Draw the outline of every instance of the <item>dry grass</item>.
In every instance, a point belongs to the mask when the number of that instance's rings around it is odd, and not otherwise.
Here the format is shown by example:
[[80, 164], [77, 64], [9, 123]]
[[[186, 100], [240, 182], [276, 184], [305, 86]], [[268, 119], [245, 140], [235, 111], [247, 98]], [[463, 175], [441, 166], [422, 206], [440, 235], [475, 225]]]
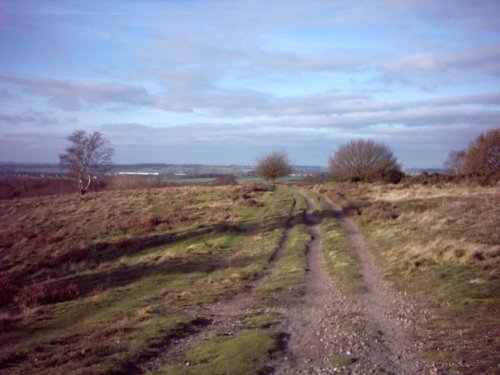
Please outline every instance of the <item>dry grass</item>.
[[[0, 179], [0, 200], [7, 199], [33, 197], [62, 194], [80, 194], [77, 181], [75, 179], [67, 177], [15, 177], [13, 178], [4, 178]], [[150, 188], [155, 188], [173, 186], [178, 186], [178, 184], [155, 177], [119, 176], [109, 178], [97, 179], [91, 183], [88, 192], [111, 190], [141, 189]]]
[[[53, 177], [22, 177], [18, 178], [4, 178], [0, 179], [0, 199], [6, 199], [32, 197], [60, 194], [74, 193], [78, 191], [77, 187], [78, 187], [77, 183], [74, 179]], [[102, 180], [95, 180], [88, 191], [100, 191], [105, 189], [108, 181]]]
[[[209, 225], [237, 219], [240, 215], [233, 207], [231, 198], [238, 190], [230, 191], [223, 188], [205, 188], [188, 187], [184, 188], [174, 188], [110, 192], [101, 192], [83, 196], [65, 195], [4, 201], [0, 201], [0, 230], [2, 237], [0, 244], [0, 258], [3, 269], [9, 269], [10, 273], [25, 274], [28, 270], [32, 277], [45, 268], [64, 267], [64, 263], [81, 261], [91, 257], [93, 253], [112, 248], [120, 250], [158, 236], [194, 229], [202, 224]], [[212, 203], [210, 207], [193, 201], [199, 196], [208, 192], [219, 198], [218, 203]]]
[[[285, 187], [274, 190], [247, 185], [243, 187], [177, 187], [99, 192], [83, 196], [63, 195], [0, 201], [0, 264], [2, 275], [0, 286], [9, 293], [2, 293], [0, 313], [0, 368], [10, 374], [101, 373], [127, 373], [133, 370], [134, 364], [154, 354], [162, 344], [176, 337], [190, 334], [205, 312], [203, 306], [229, 297], [242, 290], [265, 269], [282, 233], [292, 201], [292, 194]], [[247, 206], [249, 199], [256, 203]]]
[[322, 184], [316, 188], [325, 193], [345, 208], [364, 230], [370, 246], [378, 257], [385, 275], [393, 281], [397, 287], [424, 301], [430, 309], [432, 317], [422, 325], [421, 337], [425, 342], [429, 359], [437, 361], [449, 371], [472, 373], [486, 373], [494, 369], [500, 359], [498, 355], [500, 340], [495, 333], [500, 323], [500, 267], [500, 193], [498, 188], [446, 184], [427, 186], [418, 185], [402, 186], [359, 184]]

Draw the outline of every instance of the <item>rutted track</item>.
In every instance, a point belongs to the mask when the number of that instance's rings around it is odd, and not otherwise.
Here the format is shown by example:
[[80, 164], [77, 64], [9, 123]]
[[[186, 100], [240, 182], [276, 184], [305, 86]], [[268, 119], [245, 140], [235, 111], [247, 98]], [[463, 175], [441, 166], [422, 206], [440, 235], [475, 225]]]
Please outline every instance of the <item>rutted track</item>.
[[[411, 339], [413, 307], [405, 302], [380, 275], [372, 255], [367, 250], [363, 238], [356, 225], [339, 207], [324, 196], [328, 209], [326, 213], [335, 217], [360, 262], [361, 271], [367, 292], [353, 295], [345, 295], [332, 281], [327, 273], [323, 257], [323, 247], [321, 233], [321, 222], [313, 200], [301, 189], [300, 194], [308, 207], [303, 213], [303, 222], [310, 240], [305, 249], [307, 260], [307, 271], [303, 296], [288, 300], [284, 305], [265, 308], [265, 312], [276, 312], [284, 317], [278, 328], [288, 339], [286, 351], [276, 353], [275, 359], [269, 363], [269, 369], [273, 368], [276, 374], [389, 374], [402, 375], [423, 373], [426, 365], [419, 360], [418, 346]], [[247, 289], [230, 300], [207, 306], [203, 316], [207, 325], [194, 327], [190, 336], [169, 339], [162, 347], [159, 355], [145, 360], [135, 366], [139, 374], [171, 364], [182, 364], [187, 351], [200, 341], [212, 338], [217, 333], [233, 334], [239, 329], [234, 320], [234, 316], [248, 312], [254, 302], [253, 291], [266, 284], [271, 277], [274, 265], [279, 261], [286, 250], [289, 232], [293, 224], [296, 206], [294, 201], [278, 248], [270, 257], [269, 266], [264, 275], [249, 285]]]
[[363, 276], [368, 292], [356, 295], [344, 295], [332, 282], [327, 274], [323, 259], [320, 220], [314, 212], [315, 206], [313, 200], [301, 191], [308, 207], [304, 214], [307, 233], [312, 237], [307, 249], [308, 272], [304, 297], [279, 310], [286, 318], [280, 328], [289, 334], [288, 351], [273, 364], [277, 374], [332, 374], [336, 373], [353, 374], [387, 373], [394, 374], [419, 374], [423, 372], [423, 364], [418, 359], [417, 348], [406, 332], [411, 327], [409, 315], [413, 312], [381, 277], [378, 272], [372, 256], [368, 253], [362, 237], [355, 224], [328, 199], [330, 214], [334, 214], [349, 241], [351, 249], [359, 257]]
[[275, 364], [277, 374], [307, 373], [322, 374], [330, 367], [327, 352], [327, 347], [330, 343], [324, 339], [328, 337], [328, 328], [335, 297], [332, 293], [332, 286], [323, 264], [320, 224], [319, 220], [314, 214], [314, 202], [301, 191], [301, 195], [305, 200], [308, 207], [303, 214], [303, 219], [311, 239], [306, 249], [308, 273], [306, 279], [305, 296], [299, 300], [294, 301], [280, 311], [286, 318], [282, 329], [290, 335], [287, 352], [284, 357]]
[[419, 374], [423, 372], [424, 363], [419, 360], [418, 345], [410, 336], [412, 329], [412, 316], [415, 312], [415, 308], [402, 298], [380, 274], [372, 254], [368, 252], [362, 235], [357, 226], [342, 209], [337, 206], [328, 198], [324, 197], [329, 209], [333, 212], [342, 230], [348, 239], [351, 251], [354, 251], [360, 262], [362, 276], [368, 291], [356, 297], [365, 318], [366, 328], [370, 335], [371, 340], [365, 348], [365, 353], [372, 365], [381, 370], [395, 374]]

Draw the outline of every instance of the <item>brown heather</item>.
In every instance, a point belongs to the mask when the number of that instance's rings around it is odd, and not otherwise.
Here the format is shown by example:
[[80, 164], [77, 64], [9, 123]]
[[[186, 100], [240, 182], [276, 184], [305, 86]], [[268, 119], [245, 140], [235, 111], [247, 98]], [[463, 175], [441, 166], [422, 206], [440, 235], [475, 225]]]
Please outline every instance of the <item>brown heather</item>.
[[[162, 189], [110, 191], [94, 193], [83, 197], [75, 195], [61, 195], [0, 201], [0, 262], [3, 275], [1, 283], [12, 285], [5, 289], [0, 302], [4, 305], [13, 299], [12, 289], [20, 289], [26, 296], [30, 289], [26, 287], [35, 282], [64, 277], [80, 269], [85, 269], [91, 263], [98, 262], [100, 267], [111, 266], [115, 259], [124, 255], [123, 249], [132, 253], [144, 247], [173, 240], [180, 231], [201, 225], [212, 226], [240, 216], [233, 208], [229, 196], [244, 188], [236, 187], [232, 189], [207, 187], [171, 187]], [[201, 210], [196, 198], [203, 194], [227, 196], [226, 200]], [[43, 294], [40, 289], [32, 288], [34, 294]], [[36, 297], [42, 302], [53, 298]], [[21, 297], [18, 301], [23, 301], [29, 297]]]

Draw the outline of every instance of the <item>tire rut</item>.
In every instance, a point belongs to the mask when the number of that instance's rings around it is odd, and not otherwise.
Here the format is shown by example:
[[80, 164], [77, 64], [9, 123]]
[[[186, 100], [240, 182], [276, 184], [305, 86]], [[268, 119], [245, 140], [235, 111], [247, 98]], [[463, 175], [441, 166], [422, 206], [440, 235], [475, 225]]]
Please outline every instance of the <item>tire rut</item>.
[[320, 220], [314, 213], [316, 209], [314, 201], [301, 190], [300, 193], [308, 206], [304, 213], [304, 222], [311, 239], [307, 247], [307, 269], [305, 296], [278, 310], [285, 318], [280, 328], [289, 335], [287, 351], [272, 364], [276, 374], [388, 374], [402, 375], [423, 373], [424, 369], [423, 363], [418, 360], [418, 348], [410, 339], [407, 332], [411, 325], [409, 317], [414, 311], [392, 289], [388, 283], [381, 278], [373, 258], [367, 251], [363, 238], [354, 222], [325, 197], [330, 212], [334, 214], [342, 230], [349, 240], [351, 250], [355, 252], [360, 260], [361, 270], [368, 292], [355, 295], [344, 295], [331, 280], [324, 265]]
[[307, 232], [311, 238], [305, 250], [307, 255], [307, 272], [305, 284], [305, 295], [300, 299], [292, 302], [283, 308], [277, 310], [286, 317], [281, 329], [289, 335], [287, 352], [272, 366], [276, 368], [276, 374], [283, 374], [322, 373], [328, 366], [329, 357], [324, 355], [325, 347], [328, 343], [324, 341], [324, 325], [329, 319], [329, 314], [331, 306], [331, 286], [323, 264], [321, 252], [322, 245], [321, 240], [320, 221], [314, 214], [314, 204], [310, 198], [306, 196], [304, 192], [300, 192], [308, 207], [303, 214], [303, 221]]
[[365, 319], [365, 327], [370, 332], [371, 342], [368, 346], [370, 350], [365, 351], [369, 356], [369, 361], [380, 371], [396, 374], [420, 374], [424, 372], [424, 363], [420, 360], [419, 345], [411, 336], [414, 323], [412, 319], [416, 312], [416, 307], [404, 300], [401, 295], [394, 290], [388, 281], [384, 280], [381, 276], [373, 256], [368, 250], [362, 234], [352, 219], [339, 207], [332, 202], [328, 197], [324, 196], [328, 208], [334, 215], [342, 231], [347, 238], [351, 249], [356, 255], [360, 264], [360, 272], [368, 291], [356, 297], [360, 306]]

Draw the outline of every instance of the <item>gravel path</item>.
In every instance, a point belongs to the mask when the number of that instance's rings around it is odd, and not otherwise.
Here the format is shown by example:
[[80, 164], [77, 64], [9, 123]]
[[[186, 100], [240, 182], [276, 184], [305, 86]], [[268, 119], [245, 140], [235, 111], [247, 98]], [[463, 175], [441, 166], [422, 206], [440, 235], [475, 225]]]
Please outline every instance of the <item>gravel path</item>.
[[418, 359], [418, 345], [411, 340], [409, 334], [413, 325], [410, 317], [415, 313], [414, 308], [403, 300], [380, 275], [372, 255], [367, 250], [363, 238], [354, 222], [346, 216], [342, 210], [327, 199], [328, 208], [335, 216], [349, 241], [351, 249], [356, 253], [360, 261], [362, 275], [368, 291], [362, 294], [345, 295], [333, 284], [326, 271], [322, 254], [322, 244], [319, 218], [314, 215], [315, 206], [313, 200], [301, 192], [309, 208], [303, 213], [306, 229], [311, 238], [307, 251], [308, 271], [306, 282], [306, 293], [302, 299], [291, 302], [289, 306], [279, 311], [287, 318], [280, 328], [289, 335], [288, 350], [273, 365], [276, 374], [397, 374], [397, 375], [426, 373], [424, 364]]

